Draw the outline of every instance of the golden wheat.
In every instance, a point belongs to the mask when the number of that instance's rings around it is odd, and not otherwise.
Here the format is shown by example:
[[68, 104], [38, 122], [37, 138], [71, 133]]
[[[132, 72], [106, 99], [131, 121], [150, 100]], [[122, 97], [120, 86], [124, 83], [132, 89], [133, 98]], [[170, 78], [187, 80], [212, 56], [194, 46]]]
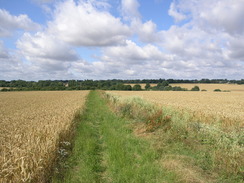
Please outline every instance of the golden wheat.
[[187, 84], [181, 83], [179, 84], [171, 84], [171, 86], [179, 86], [183, 88], [188, 88], [186, 89], [190, 90], [195, 86], [199, 86], [200, 90], [203, 90], [212, 91], [216, 89], [224, 90], [234, 92], [244, 92], [244, 85], [230, 84], [197, 84], [199, 83], [193, 84]]
[[75, 114], [83, 105], [88, 91], [47, 91], [43, 92], [14, 92], [0, 93], [0, 126], [1, 124], [0, 133], [0, 183], [12, 182], [14, 183], [21, 182], [43, 182], [45, 179], [45, 170], [49, 170], [56, 153], [60, 134], [69, 131]]
[[[199, 116], [215, 116], [217, 120], [218, 118], [225, 119], [226, 123], [232, 123], [234, 126], [236, 121], [240, 122], [240, 125], [243, 126], [244, 120], [244, 92], [205, 92], [177, 91], [132, 91], [134, 92], [128, 91], [112, 91], [113, 94], [129, 97], [130, 96], [138, 96], [151, 102], [164, 106], [168, 106], [182, 110], [186, 110]], [[227, 125], [232, 125], [230, 124], [224, 124]]]
[[[183, 88], [188, 88], [186, 89], [190, 90], [195, 86], [199, 86], [201, 91], [202, 90], [213, 91], [213, 90], [218, 89], [234, 92], [244, 92], [244, 85], [230, 84], [208, 84], [194, 83], [190, 84], [180, 83], [176, 83], [174, 84], [170, 84], [172, 87], [179, 86]], [[146, 84], [142, 83], [143, 84], [139, 84], [144, 90], [145, 88]], [[149, 85], [152, 87], [157, 86], [157, 84], [153, 83]], [[136, 84], [131, 84], [127, 83], [126, 85], [131, 85], [132, 87]]]

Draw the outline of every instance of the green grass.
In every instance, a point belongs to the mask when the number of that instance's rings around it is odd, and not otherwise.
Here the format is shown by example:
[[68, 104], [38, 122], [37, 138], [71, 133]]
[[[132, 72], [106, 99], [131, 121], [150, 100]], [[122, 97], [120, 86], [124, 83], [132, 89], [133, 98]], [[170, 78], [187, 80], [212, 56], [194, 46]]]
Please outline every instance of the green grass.
[[[110, 104], [119, 115], [136, 120], [146, 127], [144, 129], [149, 129], [149, 133], [153, 129], [153, 133], [152, 138], [146, 140], [147, 142], [153, 144], [153, 148], [157, 151], [157, 157], [163, 166], [163, 168], [175, 173], [179, 177], [174, 182], [210, 182], [243, 183], [243, 146], [240, 145], [242, 134], [225, 132], [213, 125], [207, 125], [198, 121], [192, 121], [192, 114], [185, 112], [183, 113], [171, 108], [159, 108], [138, 98], [122, 98], [108, 94], [103, 95], [110, 101]], [[166, 124], [164, 119], [169, 119]], [[153, 125], [154, 128], [148, 128]], [[162, 109], [162, 115], [160, 112]]]
[[73, 150], [66, 164], [70, 167], [64, 173], [64, 177], [61, 179], [55, 178], [52, 182], [65, 182], [74, 183], [78, 182], [91, 183], [107, 182], [116, 183], [143, 183], [172, 182], [176, 182], [176, 174], [163, 170], [158, 159], [159, 157], [157, 153], [146, 140], [134, 136], [132, 129], [130, 128], [132, 121], [116, 116], [108, 107], [104, 99], [102, 99], [96, 91], [91, 91], [87, 99], [86, 108], [77, 127]]

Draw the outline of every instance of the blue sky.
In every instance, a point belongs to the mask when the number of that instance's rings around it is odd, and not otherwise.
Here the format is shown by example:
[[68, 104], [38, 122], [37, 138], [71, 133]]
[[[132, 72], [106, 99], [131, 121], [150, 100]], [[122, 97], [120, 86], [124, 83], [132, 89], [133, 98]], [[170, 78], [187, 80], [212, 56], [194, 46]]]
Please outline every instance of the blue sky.
[[238, 79], [244, 78], [244, 1], [240, 0], [231, 1], [227, 0], [132, 0], [13, 0], [0, 0], [0, 79], [8, 80], [19, 79], [29, 80], [52, 79], [150, 79], [164, 78], [185, 79], [217, 78]]

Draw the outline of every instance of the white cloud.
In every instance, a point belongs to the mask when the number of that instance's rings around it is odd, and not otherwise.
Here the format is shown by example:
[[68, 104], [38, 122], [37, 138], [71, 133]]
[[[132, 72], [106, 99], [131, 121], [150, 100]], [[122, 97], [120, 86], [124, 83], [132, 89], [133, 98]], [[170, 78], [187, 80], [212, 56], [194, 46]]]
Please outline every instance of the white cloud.
[[30, 33], [26, 33], [18, 40], [16, 44], [18, 49], [19, 54], [26, 60], [25, 66], [27, 74], [33, 77], [34, 79], [40, 77], [38, 78], [46, 79], [50, 78], [54, 79], [63, 78], [67, 77], [72, 78], [73, 75], [70, 69], [72, 62], [78, 62], [80, 58], [74, 50], [68, 45], [62, 41], [57, 39], [54, 35], [48, 34], [44, 32], [38, 32], [32, 36]]
[[147, 45], [143, 47], [141, 47], [137, 45], [133, 42], [127, 39], [126, 44], [127, 45], [109, 47], [104, 49], [103, 51], [103, 55], [102, 60], [111, 62], [115, 63], [128, 64], [132, 65], [135, 64], [143, 64], [148, 61], [154, 60], [155, 61], [159, 60], [163, 62], [166, 57], [165, 56], [157, 47], [150, 44]]
[[72, 50], [70, 46], [59, 40], [53, 35], [44, 33], [42, 32], [38, 32], [34, 35], [32, 35], [28, 33], [25, 33], [22, 37], [22, 38], [17, 41], [17, 47], [21, 52], [24, 55], [28, 58], [32, 58], [34, 60], [37, 58], [48, 59], [58, 61], [73, 61], [78, 59], [78, 57], [76, 53]]
[[12, 79], [21, 78], [21, 77], [23, 73], [23, 64], [21, 60], [19, 59], [19, 55], [15, 54], [17, 53], [12, 53], [6, 48], [5, 47], [2, 41], [0, 41], [0, 78], [3, 79]]
[[140, 5], [137, 0], [121, 0], [121, 11], [122, 15], [125, 20], [130, 20], [130, 21], [134, 19], [141, 19], [141, 16], [138, 10], [138, 9]]
[[134, 24], [132, 24], [132, 26], [135, 31], [138, 35], [140, 40], [141, 41], [145, 43], [157, 43], [162, 41], [161, 37], [160, 32], [157, 31], [157, 25], [153, 22], [151, 20], [144, 23], [139, 22], [141, 21], [134, 22]]
[[33, 22], [28, 16], [23, 14], [23, 15], [16, 16], [12, 15], [7, 11], [3, 9], [0, 9], [0, 37], [4, 37], [11, 36], [14, 31], [21, 29], [27, 31], [37, 30], [41, 27], [38, 24]]
[[0, 39], [0, 59], [4, 59], [9, 57], [9, 54], [7, 50], [4, 46], [3, 40], [2, 42]]
[[101, 8], [102, 7], [97, 8], [92, 2], [81, 1], [77, 3], [71, 0], [61, 3], [57, 7], [54, 14], [54, 20], [48, 23], [48, 28], [49, 32], [56, 35], [60, 39], [64, 41], [73, 45], [80, 46], [106, 46], [119, 44], [123, 44], [125, 39], [130, 33], [129, 27], [121, 22], [119, 18], [116, 18], [106, 11]]
[[137, 0], [122, 0], [121, 3], [121, 14], [124, 20], [129, 22], [130, 24], [130, 28], [133, 33], [139, 37], [140, 41], [147, 43], [152, 43], [159, 42], [160, 40], [160, 38], [157, 32], [157, 26], [153, 21], [149, 20], [143, 23], [141, 19], [142, 17], [139, 11], [139, 7], [140, 5]]
[[170, 9], [168, 10], [168, 14], [174, 18], [176, 22], [179, 22], [186, 19], [186, 17], [183, 13], [179, 12], [179, 10], [177, 8], [175, 3], [173, 1], [170, 6]]
[[[167, 30], [158, 30], [157, 25], [151, 20], [143, 22], [139, 9], [139, 0], [122, 0], [120, 8], [121, 18], [117, 18], [109, 12], [111, 7], [108, 0], [83, 0], [77, 1], [69, 0], [59, 2], [51, 14], [54, 18], [48, 22], [46, 31], [34, 33], [25, 33], [16, 43], [18, 51], [10, 51], [4, 47], [4, 43], [0, 41], [0, 77], [12, 79], [21, 78], [29, 80], [34, 79], [107, 79], [122, 78], [126, 79], [151, 78], [228, 78], [239, 79], [243, 78], [244, 62], [244, 24], [242, 20], [243, 14], [243, 1], [239, 0], [232, 1], [222, 0], [190, 0], [186, 1], [176, 0], [172, 3], [168, 12], [177, 21], [186, 20], [179, 24], [173, 25]], [[84, 47], [87, 46], [95, 47], [101, 52], [93, 57], [93, 61], [85, 60], [75, 51], [75, 47]], [[17, 29], [32, 30], [27, 28], [19, 27], [19, 22], [25, 22], [10, 14], [13, 20], [8, 20], [4, 23], [4, 30], [8, 33]], [[9, 26], [7, 22], [15, 22], [14, 26]], [[30, 24], [25, 23], [21, 26]]]
[[[177, 12], [181, 12], [178, 20], [181, 20], [180, 16], [191, 18], [195, 26], [200, 26], [202, 29], [210, 31], [213, 29], [218, 32], [224, 31], [230, 34], [243, 34], [244, 30], [244, 23], [243, 19], [244, 15], [244, 0], [236, 0], [232, 1], [228, 0], [198, 0], [200, 1], [190, 0], [186, 1], [182, 0], [178, 0], [171, 4], [173, 11], [177, 6]], [[177, 14], [175, 17], [177, 18]]]
[[235, 60], [244, 62], [244, 36], [236, 36], [238, 37], [233, 37], [229, 38], [229, 39], [227, 43], [227, 48], [225, 49], [227, 56], [228, 59], [231, 60]]

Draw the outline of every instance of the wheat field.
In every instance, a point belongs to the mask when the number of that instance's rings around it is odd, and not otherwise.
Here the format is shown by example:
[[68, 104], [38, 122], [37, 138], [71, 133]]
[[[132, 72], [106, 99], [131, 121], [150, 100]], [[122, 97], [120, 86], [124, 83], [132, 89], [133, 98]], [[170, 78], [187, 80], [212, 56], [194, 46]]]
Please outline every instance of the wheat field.
[[224, 90], [234, 92], [244, 92], [244, 85], [230, 84], [200, 84], [202, 83], [190, 84], [181, 83], [177, 84], [178, 83], [174, 84], [170, 84], [174, 87], [175, 86], [179, 86], [183, 88], [188, 88], [186, 89], [190, 90], [195, 86], [199, 86], [200, 90], [214, 91], [216, 89]]
[[240, 126], [244, 127], [244, 92], [208, 92], [176, 91], [110, 91], [110, 93], [126, 97], [137, 96], [141, 97], [146, 100], [157, 104], [163, 106], [172, 107], [178, 110], [184, 110], [195, 114], [199, 117], [205, 118], [208, 117], [212, 118], [213, 117], [216, 119], [220, 118], [226, 122], [222, 125], [236, 125], [237, 121], [240, 125]]
[[[170, 84], [172, 87], [179, 86], [183, 88], [188, 88], [186, 89], [190, 90], [195, 86], [199, 86], [200, 88], [200, 90], [206, 90], [212, 92], [216, 89], [224, 90], [234, 92], [244, 92], [244, 85], [230, 84], [209, 84], [193, 83], [188, 84], [184, 83], [176, 83], [174, 84]], [[139, 84], [144, 90], [146, 85], [146, 84], [142, 83], [144, 84]], [[153, 83], [149, 85], [152, 87], [156, 86], [158, 85]], [[131, 84], [127, 83], [127, 85], [131, 85], [132, 87], [136, 84]]]
[[60, 138], [60, 133], [64, 134], [69, 131], [75, 115], [79, 109], [81, 109], [84, 104], [88, 91], [40, 91], [36, 92], [5, 92], [0, 93], [0, 126], [1, 124], [0, 133], [0, 183], [35, 182], [44, 182], [47, 176], [45, 173], [50, 170], [51, 164], [55, 157]]

